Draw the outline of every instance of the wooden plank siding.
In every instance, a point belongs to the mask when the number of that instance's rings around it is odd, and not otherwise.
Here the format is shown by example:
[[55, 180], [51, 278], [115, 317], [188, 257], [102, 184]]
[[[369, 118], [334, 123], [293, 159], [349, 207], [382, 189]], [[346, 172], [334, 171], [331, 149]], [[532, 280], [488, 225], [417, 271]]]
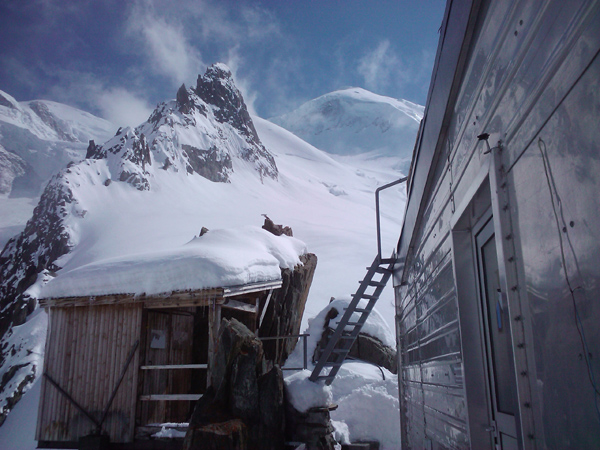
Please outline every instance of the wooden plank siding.
[[[46, 346], [45, 372], [91, 415], [99, 420], [135, 343], [140, 338], [142, 304], [133, 305], [89, 306], [74, 308], [50, 307], [50, 323]], [[96, 426], [44, 377], [42, 384], [36, 439], [40, 441], [77, 441], [79, 437], [93, 432]], [[138, 362], [137, 356], [130, 364], [105, 421], [103, 428], [109, 435], [112, 442], [129, 442], [133, 441]]]

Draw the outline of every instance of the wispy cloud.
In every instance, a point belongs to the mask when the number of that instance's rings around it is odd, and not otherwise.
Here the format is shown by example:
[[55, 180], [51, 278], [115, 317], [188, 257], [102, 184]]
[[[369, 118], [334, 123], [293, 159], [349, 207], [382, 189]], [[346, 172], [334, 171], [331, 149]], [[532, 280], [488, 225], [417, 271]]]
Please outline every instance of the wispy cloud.
[[171, 82], [173, 86], [178, 86], [183, 82], [192, 80], [204, 66], [200, 51], [192, 45], [183, 25], [173, 17], [169, 20], [157, 14], [151, 2], [139, 3], [133, 8], [129, 18], [127, 32], [128, 38], [133, 39], [139, 43], [146, 56], [147, 69], [156, 74], [167, 77]]
[[379, 42], [375, 49], [367, 53], [359, 59], [357, 70], [359, 74], [363, 77], [366, 88], [376, 92], [382, 92], [393, 82], [397, 83], [403, 81], [405, 71], [401, 59], [391, 47], [390, 41], [386, 39]]
[[94, 113], [118, 126], [137, 126], [148, 118], [153, 109], [142, 95], [122, 87], [109, 86], [92, 73], [63, 70], [55, 71], [58, 81], [48, 92], [48, 96], [61, 102], [79, 107]]

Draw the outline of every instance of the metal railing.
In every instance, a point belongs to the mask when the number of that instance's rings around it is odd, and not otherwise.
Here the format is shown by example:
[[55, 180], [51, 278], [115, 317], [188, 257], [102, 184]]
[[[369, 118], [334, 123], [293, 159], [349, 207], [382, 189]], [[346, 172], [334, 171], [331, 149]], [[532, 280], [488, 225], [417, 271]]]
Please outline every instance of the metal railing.
[[381, 243], [380, 220], [380, 214], [379, 199], [379, 195], [380, 191], [387, 189], [403, 182], [407, 181], [408, 177], [404, 177], [397, 180], [377, 188], [375, 193], [376, 199], [376, 209], [377, 231], [377, 246], [378, 252], [377, 254], [380, 260], [382, 259], [381, 254]]
[[308, 365], [308, 356], [307, 354], [308, 350], [307, 337], [311, 335], [308, 334], [301, 334], [297, 335], [280, 336], [268, 337], [259, 337], [260, 341], [278, 340], [282, 340], [296, 338], [302, 338], [303, 342], [303, 367], [296, 368], [290, 367], [282, 367], [281, 370], [300, 370], [307, 369]]

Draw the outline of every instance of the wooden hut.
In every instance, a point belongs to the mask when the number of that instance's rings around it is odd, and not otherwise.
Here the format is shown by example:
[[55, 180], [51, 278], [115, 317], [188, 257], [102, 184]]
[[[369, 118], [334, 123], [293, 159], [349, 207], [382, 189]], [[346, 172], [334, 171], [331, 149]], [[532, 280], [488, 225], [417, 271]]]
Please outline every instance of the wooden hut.
[[101, 430], [107, 432], [111, 441], [125, 443], [161, 430], [157, 424], [187, 422], [193, 402], [199, 399], [206, 387], [221, 317], [236, 317], [252, 329], [258, 329], [261, 312], [265, 309], [274, 290], [281, 287], [281, 280], [234, 287], [208, 289], [150, 296], [116, 295], [62, 298], [39, 301], [49, 311], [49, 325], [36, 437], [41, 448], [64, 448], [65, 443], [76, 443], [79, 438]]
[[[120, 443], [120, 448], [145, 448], [144, 443], [166, 423], [174, 424], [188, 422], [195, 402], [202, 396], [209, 382], [213, 356], [217, 347], [218, 328], [222, 318], [236, 318], [252, 330], [271, 327], [271, 317], [277, 315], [276, 303], [282, 297], [289, 297], [289, 281], [282, 281], [282, 275], [291, 268], [303, 274], [285, 279], [302, 277], [300, 294], [294, 296], [293, 309], [302, 313], [316, 264], [316, 257], [303, 255], [306, 246], [293, 238], [277, 237], [262, 231], [252, 231], [251, 240], [260, 239], [267, 241], [269, 250], [280, 246], [271, 262], [265, 253], [248, 259], [232, 279], [230, 266], [222, 267], [223, 258], [199, 256], [196, 249], [173, 251], [174, 259], [163, 251], [156, 257], [121, 259], [76, 268], [48, 283], [39, 302], [50, 314], [36, 435], [40, 448], [63, 448], [76, 447], [80, 438], [92, 435], [107, 435], [111, 443]], [[189, 288], [218, 280], [221, 275], [228, 285], [240, 279], [248, 279], [246, 283], [207, 288]], [[281, 263], [281, 247], [298, 249], [288, 253], [288, 263]], [[174, 283], [181, 283], [185, 288], [152, 293]], [[235, 250], [244, 251], [241, 239], [235, 242]], [[290, 333], [279, 327], [274, 333]], [[136, 293], [116, 294], [110, 292], [128, 292], [127, 288]], [[63, 295], [81, 291], [81, 296]], [[247, 248], [256, 249], [256, 241]]]

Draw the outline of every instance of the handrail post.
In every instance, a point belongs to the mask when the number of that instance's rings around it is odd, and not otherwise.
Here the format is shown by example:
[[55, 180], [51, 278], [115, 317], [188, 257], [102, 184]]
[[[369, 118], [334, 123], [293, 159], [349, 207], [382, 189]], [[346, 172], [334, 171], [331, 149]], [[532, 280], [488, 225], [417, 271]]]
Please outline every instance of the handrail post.
[[378, 251], [377, 253], [379, 261], [381, 258], [381, 243], [380, 220], [380, 214], [379, 199], [379, 195], [380, 191], [387, 189], [401, 183], [405, 182], [409, 177], [404, 177], [397, 180], [377, 188], [375, 193], [376, 199], [376, 211], [377, 233], [377, 247]]

